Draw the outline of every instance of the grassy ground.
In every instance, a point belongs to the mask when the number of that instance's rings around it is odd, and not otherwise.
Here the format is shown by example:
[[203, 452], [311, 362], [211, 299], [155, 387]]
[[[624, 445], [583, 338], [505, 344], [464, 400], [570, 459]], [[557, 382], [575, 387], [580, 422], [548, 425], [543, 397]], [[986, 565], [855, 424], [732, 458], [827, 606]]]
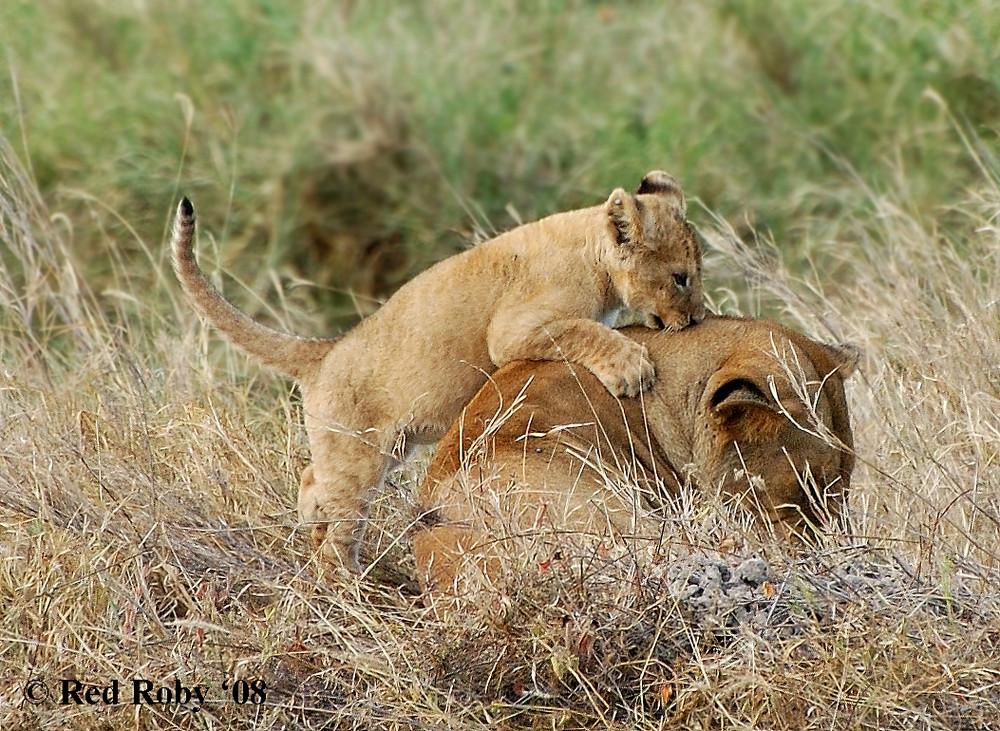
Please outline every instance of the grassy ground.
[[[563, 728], [988, 729], [1000, 713], [1000, 190], [996, 151], [999, 25], [988, 2], [817, 5], [798, 2], [742, 3], [502, 3], [136, 2], [56, 0], [2, 4], [0, 31], [7, 69], [0, 77], [0, 654], [0, 728]], [[719, 310], [773, 314], [817, 338], [853, 341], [866, 355], [849, 388], [860, 461], [849, 506], [853, 529], [806, 555], [788, 555], [709, 497], [682, 507], [655, 554], [596, 557], [589, 570], [510, 564], [511, 580], [489, 600], [440, 617], [407, 592], [369, 582], [346, 588], [328, 585], [295, 526], [294, 491], [307, 451], [292, 387], [220, 344], [181, 300], [162, 253], [166, 224], [180, 190], [193, 197], [201, 215], [203, 261], [232, 273], [226, 289], [244, 307], [302, 333], [324, 333], [356, 316], [428, 262], [521, 218], [590, 202], [660, 166], [682, 179], [706, 242], [708, 286]], [[416, 516], [405, 478], [384, 497], [371, 550], [405, 576], [408, 530]], [[751, 556], [765, 559], [768, 579], [708, 611], [694, 600], [692, 575], [739, 568]], [[202, 687], [206, 704], [132, 704], [135, 678], [169, 689]], [[63, 680], [105, 686], [120, 683], [118, 705], [60, 703]]]

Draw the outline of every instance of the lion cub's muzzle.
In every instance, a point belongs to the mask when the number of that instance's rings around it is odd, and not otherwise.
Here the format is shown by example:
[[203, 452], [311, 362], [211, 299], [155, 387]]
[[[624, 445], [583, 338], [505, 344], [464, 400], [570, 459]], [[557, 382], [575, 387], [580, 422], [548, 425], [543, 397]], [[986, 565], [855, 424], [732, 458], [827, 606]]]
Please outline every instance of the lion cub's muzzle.
[[706, 310], [702, 301], [697, 307], [688, 307], [682, 310], [672, 309], [662, 315], [657, 313], [647, 313], [644, 323], [647, 328], [658, 330], [665, 330], [671, 332], [678, 331], [700, 322], [705, 318]]
[[[702, 321], [706, 313], [703, 294], [700, 285], [700, 280], [695, 280], [686, 273], [674, 273], [672, 291], [658, 304], [657, 311], [646, 314], [645, 324], [648, 328], [660, 330], [677, 331]], [[661, 287], [661, 293], [666, 294], [665, 290], [669, 290], [671, 286]]]
[[660, 316], [654, 313], [647, 314], [644, 325], [648, 328], [658, 330], [665, 329], [665, 325]]
[[665, 321], [658, 314], [652, 313], [646, 316], [644, 325], [648, 328], [658, 330], [664, 330], [671, 332], [682, 330], [694, 322], [692, 314], [683, 314], [675, 315]]

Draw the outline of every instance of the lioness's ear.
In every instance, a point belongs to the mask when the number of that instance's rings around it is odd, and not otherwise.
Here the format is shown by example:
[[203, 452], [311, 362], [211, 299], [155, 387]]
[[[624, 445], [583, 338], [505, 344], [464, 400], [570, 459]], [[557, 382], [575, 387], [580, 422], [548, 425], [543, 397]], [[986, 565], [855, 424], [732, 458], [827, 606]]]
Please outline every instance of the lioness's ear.
[[679, 183], [670, 175], [662, 171], [651, 171], [644, 177], [636, 191], [636, 195], [651, 194], [661, 195], [669, 198], [682, 217], [686, 215], [686, 203]]
[[846, 379], [853, 374], [857, 367], [860, 360], [861, 352], [857, 346], [847, 343], [838, 344], [822, 343], [818, 343], [831, 358], [842, 378]]
[[638, 245], [642, 238], [639, 204], [635, 196], [619, 188], [612, 192], [606, 203], [606, 207], [611, 233], [619, 246], [632, 248]]
[[747, 443], [762, 441], [772, 438], [783, 422], [783, 418], [776, 407], [753, 382], [742, 378], [735, 378], [723, 384], [711, 395], [711, 413], [721, 428], [727, 432], [732, 440]]

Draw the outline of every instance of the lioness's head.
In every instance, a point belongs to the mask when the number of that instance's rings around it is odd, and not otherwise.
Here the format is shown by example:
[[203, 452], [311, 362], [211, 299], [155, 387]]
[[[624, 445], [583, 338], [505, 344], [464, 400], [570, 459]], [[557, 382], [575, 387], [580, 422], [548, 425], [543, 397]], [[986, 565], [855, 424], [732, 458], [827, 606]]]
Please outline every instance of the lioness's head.
[[728, 494], [742, 496], [749, 507], [773, 524], [782, 524], [794, 533], [811, 531], [838, 517], [846, 500], [855, 459], [843, 383], [856, 367], [858, 354], [855, 348], [816, 343], [795, 332], [747, 332], [733, 346], [723, 365], [708, 380], [699, 409], [699, 419], [703, 426], [694, 439], [704, 482], [720, 486]]
[[606, 201], [608, 223], [614, 246], [609, 269], [613, 284], [624, 305], [640, 316], [648, 328], [681, 329], [704, 318], [705, 311], [701, 272], [702, 258], [698, 241], [686, 218], [686, 205], [680, 186], [669, 174], [655, 170], [644, 177], [635, 194], [617, 188]]

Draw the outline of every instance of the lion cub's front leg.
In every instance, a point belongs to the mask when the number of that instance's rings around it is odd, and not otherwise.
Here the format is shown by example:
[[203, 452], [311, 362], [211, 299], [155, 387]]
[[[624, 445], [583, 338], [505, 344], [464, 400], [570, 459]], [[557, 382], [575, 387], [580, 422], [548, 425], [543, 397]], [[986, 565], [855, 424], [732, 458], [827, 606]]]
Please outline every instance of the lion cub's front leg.
[[538, 323], [538, 313], [523, 310], [498, 314], [488, 328], [488, 345], [491, 358], [498, 367], [514, 360], [566, 360], [584, 366], [599, 379], [612, 395], [632, 397], [649, 388], [655, 382], [655, 367], [645, 346], [598, 322], [582, 318], [555, 319]]
[[613, 396], [635, 397], [652, 386], [656, 377], [655, 367], [645, 346], [599, 323], [595, 323], [597, 332], [603, 330], [595, 343], [596, 350], [592, 356], [583, 355], [577, 358], [566, 356], [569, 361], [578, 362], [592, 372]]

